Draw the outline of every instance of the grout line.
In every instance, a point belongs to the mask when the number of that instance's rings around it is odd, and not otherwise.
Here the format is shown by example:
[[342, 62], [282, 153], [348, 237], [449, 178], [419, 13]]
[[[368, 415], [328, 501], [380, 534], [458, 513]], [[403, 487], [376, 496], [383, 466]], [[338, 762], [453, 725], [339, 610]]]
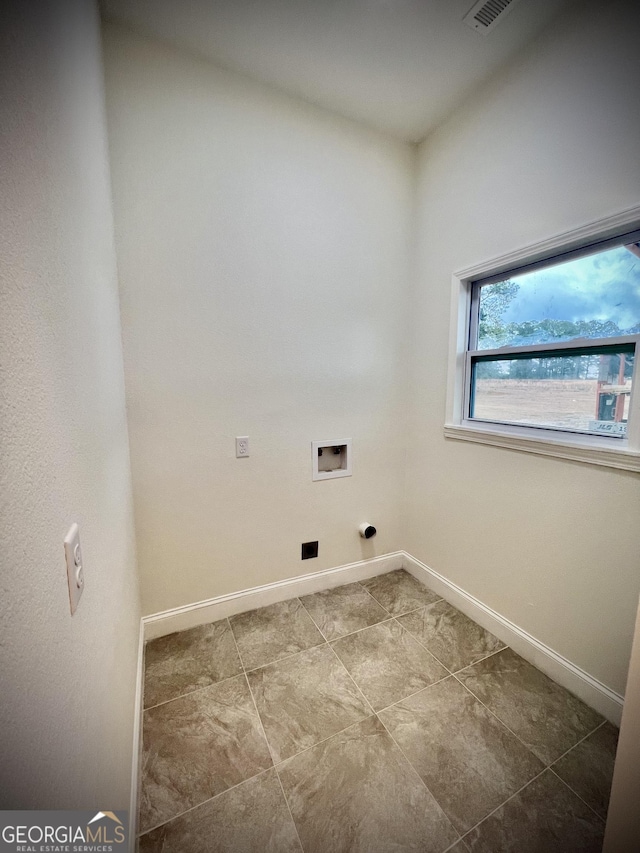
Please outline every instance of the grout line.
[[455, 673], [460, 673], [468, 669], [470, 669], [478, 663], [503, 652], [509, 650], [516, 654], [506, 643], [503, 647], [489, 654], [480, 660], [474, 662], [458, 669]]
[[[494, 717], [536, 758], [544, 764], [546, 768], [549, 768], [577, 746], [589, 737], [607, 722], [605, 719], [581, 738], [568, 749], [559, 756], [550, 762], [547, 762], [539, 757], [529, 745], [507, 725], [505, 721], [479, 698], [470, 687], [461, 681], [458, 677], [458, 673], [464, 670], [460, 670], [453, 674], [454, 678]], [[499, 652], [493, 653], [498, 654]]]
[[549, 766], [551, 767], [563, 758], [580, 744], [588, 738], [605, 725], [607, 721], [603, 719], [603, 722], [599, 723], [594, 729], [590, 731], [585, 735], [578, 741], [554, 760]]
[[[421, 645], [435, 657], [438, 662], [453, 674], [459, 672], [487, 659], [500, 652], [508, 648], [507, 644], [503, 643], [501, 648], [495, 650], [472, 662], [456, 670], [454, 670], [449, 667], [439, 658], [437, 654], [430, 649], [423, 641], [406, 626], [405, 626], [400, 623]], [[398, 614], [394, 617], [399, 621], [401, 617], [426, 609], [434, 605], [440, 601], [444, 601], [448, 604], [445, 599], [439, 598], [438, 600], [428, 605], [423, 605], [415, 609], [402, 614]], [[464, 616], [476, 625], [481, 628], [478, 623], [462, 614]], [[453, 610], [459, 610], [452, 605], [449, 605]], [[487, 633], [492, 633], [486, 630], [488, 629], [483, 629]], [[461, 613], [463, 611], [457, 611]]]
[[147, 834], [170, 823], [179, 818], [213, 801], [246, 783], [266, 774], [274, 769], [274, 767], [269, 767], [229, 787], [215, 795], [187, 809], [172, 816], [166, 820], [140, 832], [136, 836], [138, 839]]
[[370, 629], [375, 627], [379, 625], [385, 624], [393, 620], [394, 617], [390, 616], [386, 618], [379, 621], [339, 636], [329, 640], [329, 644], [333, 644], [347, 638], [359, 633]]
[[[272, 750], [264, 728], [263, 722], [261, 718], [249, 680], [246, 671], [242, 674], [244, 674], [245, 681], [252, 701], [263, 736], [267, 745], [270, 757], [272, 762], [272, 766], [275, 766], [274, 758]], [[240, 654], [235, 637], [232, 630], [232, 635], [238, 654]]]
[[[290, 756], [277, 762], [274, 759], [274, 755], [271, 746], [267, 737], [263, 722], [258, 709], [257, 704], [246, 673], [244, 673], [249, 690], [260, 724], [265, 740], [267, 744], [274, 768], [282, 765], [286, 761], [310, 749], [312, 749], [319, 744], [328, 740], [332, 737], [345, 731], [355, 725], [372, 716], [375, 716], [375, 712], [362, 692], [354, 682], [355, 687], [362, 696], [366, 704], [371, 709], [371, 713], [361, 719], [338, 731], [333, 733], [327, 737], [315, 743], [301, 751]], [[334, 651], [334, 654], [338, 661], [345, 670], [346, 672], [346, 669]], [[351, 679], [353, 682], [353, 680], [347, 670], [347, 673]], [[330, 649], [330, 644], [326, 644]], [[320, 647], [312, 647], [316, 649]]]
[[[422, 604], [400, 613], [393, 613], [378, 600], [364, 585], [363, 581], [357, 581], [372, 598], [375, 602], [394, 618], [396, 618], [407, 615], [431, 606], [445, 599], [440, 596], [434, 601], [430, 602], [427, 604]], [[423, 584], [420, 585], [435, 595], [439, 595]], [[382, 577], [385, 575], [380, 575], [364, 580], [372, 580], [377, 577]]]
[[401, 746], [377, 714], [377, 718], [391, 739], [398, 749], [421, 784], [428, 792], [439, 809], [458, 837], [454, 843], [449, 846], [453, 846], [461, 840], [462, 836], [458, 829], [454, 826], [451, 820], [438, 800], [430, 789]]
[[[386, 618], [381, 620], [333, 638], [327, 638], [326, 636], [304, 604], [300, 602], [303, 607], [311, 619], [323, 638], [323, 642], [317, 644], [279, 658], [274, 659], [249, 669], [245, 667], [244, 671], [248, 673], [258, 670], [300, 654], [313, 648], [317, 648], [325, 644], [331, 645], [353, 635], [392, 621], [398, 621], [398, 617], [391, 614]], [[422, 643], [406, 628], [398, 622], [401, 628], [406, 631], [439, 663], [450, 673], [450, 670]], [[402, 616], [406, 614], [398, 614]]]
[[[344, 670], [360, 695], [364, 701], [366, 706], [371, 712], [360, 720], [350, 724], [345, 728], [333, 733], [325, 738], [300, 751], [277, 762], [274, 759], [273, 753], [267, 737], [253, 693], [247, 677], [247, 672], [244, 673], [259, 720], [272, 758], [274, 768], [281, 766], [284, 762], [313, 748], [335, 736], [360, 723], [372, 716], [376, 716], [376, 712], [368, 700], [351, 675], [348, 670], [335, 651], [329, 641], [325, 641], [325, 643], [310, 648], [319, 648], [325, 645], [330, 648], [339, 664]], [[306, 649], [287, 657], [293, 657], [311, 649]], [[357, 633], [373, 626], [367, 626], [353, 633]], [[303, 602], [301, 600], [300, 602], [303, 608], [307, 610]], [[310, 613], [308, 614], [314, 623], [318, 627]], [[249, 671], [252, 672], [263, 667], [258, 667], [255, 669]], [[391, 621], [392, 617], [389, 619], [384, 621], [386, 622]], [[232, 635], [235, 643], [235, 637], [232, 631]], [[264, 667], [269, 666], [270, 664], [265, 664]], [[276, 663], [280, 661], [275, 661], [272, 663]], [[341, 639], [344, 637], [336, 638], [337, 639]], [[344, 635], [348, 637], [352, 635]], [[381, 623], [373, 623], [376, 624], [383, 624]], [[283, 658], [283, 660], [288, 658]]]
[[279, 774], [277, 770], [274, 767], [276, 777], [280, 786], [285, 804], [290, 815], [293, 826], [300, 845], [300, 850], [304, 853], [304, 847], [301, 840], [297, 825], [294, 818]]
[[[365, 592], [374, 600], [378, 607], [382, 607], [383, 610], [391, 616], [393, 616], [389, 608], [384, 606], [382, 602], [378, 600], [372, 592], [366, 588], [362, 581], [357, 581]], [[366, 578], [363, 580], [373, 580], [373, 578]], [[374, 577], [382, 577], [379, 575], [374, 575]], [[394, 571], [398, 571], [395, 568]]]
[[463, 671], [472, 667], [479, 663], [487, 660], [497, 654], [510, 648], [505, 644], [500, 648], [495, 650], [476, 660], [472, 663], [453, 671], [452, 675], [453, 674]]
[[[218, 622], [227, 621], [239, 659], [242, 670], [243, 671], [235, 674], [187, 692], [155, 704], [155, 705], [143, 708], [143, 712], [167, 703], [176, 699], [185, 697], [223, 682], [244, 673], [254, 672], [281, 661], [286, 660], [313, 648], [317, 648], [325, 644], [332, 644], [345, 638], [393, 620], [398, 621], [400, 617], [418, 611], [430, 605], [423, 605], [405, 613], [393, 615], [363, 586], [361, 582], [356, 581], [371, 598], [377, 604], [389, 614], [387, 618], [331, 639], [328, 639], [309, 611], [299, 597], [294, 597], [286, 601], [292, 601], [297, 600], [309, 617], [320, 634], [323, 638], [323, 642], [318, 643], [295, 652], [274, 659], [250, 668], [246, 666], [241, 653], [229, 617], [214, 621]], [[429, 654], [449, 672], [451, 672], [433, 652], [429, 649], [416, 637], [406, 628], [398, 622], [402, 628], [408, 632]], [[274, 605], [265, 605], [264, 607], [256, 608], [238, 615], [257, 611]]]
[[[263, 722], [258, 709], [254, 695], [247, 677], [247, 671], [244, 672], [232, 677], [238, 677], [238, 675], [244, 675], [256, 713], [269, 753], [272, 762], [272, 766], [260, 771], [256, 774], [243, 780], [235, 785], [231, 786], [224, 791], [214, 797], [209, 799], [171, 817], [170, 819], [145, 830], [143, 833], [139, 833], [138, 837], [146, 834], [193, 810], [206, 803], [239, 786], [240, 785], [266, 773], [270, 770], [276, 770], [276, 775], [284, 796], [286, 805], [291, 817], [299, 841], [301, 846], [301, 850], [304, 850], [299, 835], [295, 821], [292, 814], [278, 773], [277, 772], [277, 768], [290, 759], [310, 749], [312, 749], [319, 744], [328, 740], [332, 737], [345, 731], [355, 725], [357, 725], [372, 716], [375, 716], [375, 713], [355, 682], [353, 682], [357, 689], [364, 699], [367, 706], [371, 709], [371, 713], [360, 720], [351, 724], [344, 729], [333, 733], [326, 738], [295, 754], [279, 761], [275, 760], [273, 752], [265, 731]], [[237, 646], [237, 642], [232, 630], [231, 633], [239, 655], [241, 654]], [[329, 646], [329, 642], [326, 642], [310, 648], [317, 648], [323, 645]], [[306, 649], [287, 657], [293, 657], [310, 649]], [[344, 666], [334, 651], [333, 653], [343, 668]], [[197, 692], [208, 688], [204, 687], [192, 692]], [[351, 679], [353, 681], [353, 680], [347, 670], [347, 673]], [[276, 663], [280, 661], [274, 661], [271, 663]], [[166, 702], [158, 704], [167, 704]], [[183, 695], [191, 695], [190, 693]], [[179, 699], [183, 697], [175, 697]], [[175, 700], [167, 700], [171, 702]], [[216, 683], [223, 683], [221, 681]], [[215, 685], [208, 685], [209, 687]], [[225, 681], [230, 679], [224, 679]], [[269, 664], [264, 665], [268, 666]]]
[[[332, 639], [327, 639], [321, 629], [317, 624], [308, 610], [302, 601], [298, 599], [301, 605], [325, 641], [301, 650], [267, 662], [249, 669], [245, 666], [229, 617], [215, 621], [218, 622], [226, 621], [228, 625], [239, 659], [242, 671], [213, 682], [207, 685], [193, 689], [157, 703], [151, 706], [144, 707], [144, 696], [143, 699], [143, 713], [181, 698], [192, 695], [201, 691], [222, 683], [244, 673], [253, 672], [284, 660], [286, 660], [313, 648], [317, 648], [325, 644], [331, 644], [376, 626], [394, 620], [398, 621], [398, 617], [390, 614], [388, 619], [384, 619], [380, 621]], [[444, 666], [440, 660], [416, 637], [405, 627], [399, 623], [403, 629], [408, 631], [420, 644], [424, 648], [440, 663]], [[415, 610], [424, 609], [421, 606]], [[376, 603], [378, 603], [376, 599], [371, 596]], [[264, 608], [255, 608], [256, 611]], [[399, 614], [400, 617], [407, 614]], [[416, 611], [407, 611], [411, 613]], [[447, 672], [450, 672], [446, 666]], [[204, 623], [207, 624], [215, 624], [213, 623]], [[370, 595], [366, 589], [364, 590]], [[289, 601], [295, 599], [287, 599]]]
[[[356, 581], [360, 586], [375, 603], [391, 616], [393, 615], [369, 590], [365, 587], [362, 581]], [[373, 578], [363, 579], [366, 580], [370, 580]]]
[[469, 849], [467, 845], [464, 841], [463, 836], [455, 842], [446, 849], [443, 853], [448, 853], [456, 847], [456, 845], [461, 844], [464, 851], [468, 851]]
[[233, 628], [231, 621], [228, 616], [226, 620], [228, 623], [232, 638], [244, 673], [246, 674], [247, 670], [241, 653], [238, 644]]
[[[452, 674], [465, 670], [505, 650], [509, 647], [505, 644], [500, 648], [490, 652], [477, 660], [456, 670], [451, 669], [439, 658], [437, 654], [433, 651], [415, 634], [407, 627], [403, 625], [399, 620], [399, 617], [395, 617], [399, 623], [406, 631], [441, 664], [446, 670]], [[418, 611], [410, 611], [413, 613]], [[427, 609], [425, 608], [417, 608], [420, 609]], [[403, 616], [408, 614], [402, 614]]]
[[606, 820], [591, 806], [582, 797], [554, 768], [556, 764], [590, 737], [601, 728], [606, 725], [607, 721], [606, 719], [566, 751], [552, 762], [548, 769], [549, 769], [588, 807], [597, 815], [600, 820]]
[[300, 600], [302, 606], [309, 617], [326, 642], [329, 642], [326, 636], [314, 618], [310, 611], [306, 606], [301, 598]]
[[465, 684], [458, 678], [456, 673], [451, 674], [465, 690], [477, 701], [481, 704], [490, 715], [494, 718], [508, 731], [515, 737], [521, 745], [543, 765], [545, 769], [551, 766], [538, 756], [529, 745], [526, 744], [519, 735], [518, 735], [490, 708]]
[[375, 711], [376, 715], [393, 707], [400, 704], [424, 691], [428, 690], [436, 685], [453, 676], [452, 674], [447, 672], [447, 674], [435, 681], [402, 698], [395, 701], [386, 706]]
[[351, 728], [361, 724], [366, 721], [377, 715], [375, 713], [368, 715], [338, 731], [303, 749], [298, 752], [283, 759], [274, 765], [277, 771], [282, 765], [295, 758], [311, 750], [320, 745], [325, 743], [334, 737], [347, 731]]
[[335, 657], [339, 664], [346, 673], [360, 695], [361, 695], [365, 702], [367, 707], [371, 710], [371, 714], [375, 715], [376, 713], [371, 704], [363, 692], [358, 685], [345, 665], [339, 657], [336, 652], [333, 648], [331, 644], [328, 644]]
[[261, 668], [293, 656], [310, 648], [316, 647], [328, 641], [326, 639], [310, 615], [299, 597], [294, 597], [284, 601], [254, 609], [237, 615], [243, 616], [249, 613], [253, 613], [273, 607], [279, 604], [284, 604], [292, 602], [297, 602], [300, 608], [310, 619], [321, 637], [321, 641], [312, 645], [291, 653], [284, 655], [254, 666], [248, 667], [245, 663], [236, 637], [234, 632], [233, 625], [231, 621], [234, 617], [228, 617], [229, 624], [241, 663], [245, 672], [251, 672]]
[[[406, 616], [411, 615], [419, 611], [424, 610], [432, 605], [439, 602], [435, 601], [430, 604], [424, 606], [424, 604], [406, 611], [402, 612], [403, 613], [394, 614], [394, 618], [399, 619]], [[442, 600], [441, 598], [437, 601]]]
[[368, 700], [364, 697], [372, 711], [373, 712], [362, 719], [350, 724], [345, 728], [331, 734], [312, 745], [303, 749], [296, 753], [274, 764], [276, 768], [280, 767], [284, 763], [297, 756], [300, 755], [329, 740], [336, 735], [340, 734], [348, 730], [348, 729], [361, 723], [373, 716], [377, 717], [379, 713], [392, 707], [419, 693], [430, 688], [443, 681], [447, 678], [451, 677], [451, 674], [448, 674], [438, 681], [424, 687], [409, 696], [403, 698], [377, 711], [373, 709]]
[[[493, 810], [486, 815], [477, 823], [464, 833], [461, 838], [464, 842], [464, 837], [470, 833], [474, 829], [519, 793], [547, 770], [549, 770], [587, 806], [593, 814], [597, 816], [600, 821], [604, 822], [601, 816], [587, 803], [582, 798], [578, 793], [574, 791], [568, 783], [554, 771], [552, 765], [558, 761], [568, 753], [589, 737], [600, 728], [605, 725], [606, 720], [600, 723], [591, 731], [582, 738], [568, 750], [548, 765], [544, 762], [532, 751], [530, 747], [522, 741], [520, 737], [516, 734], [489, 708], [464, 684], [458, 679], [455, 673], [451, 673], [448, 677], [452, 677], [484, 707], [497, 721], [501, 725], [511, 733], [522, 745], [535, 758], [542, 763], [543, 769], [537, 774], [529, 780], [519, 789]], [[401, 750], [405, 754], [401, 746], [397, 742], [392, 733], [385, 727], [391, 737]], [[403, 699], [387, 707], [389, 708], [399, 704], [405, 700]], [[435, 797], [431, 791], [430, 792], [438, 804], [440, 805], [439, 801]], [[434, 685], [427, 686], [422, 690], [427, 690]], [[387, 708], [378, 710], [377, 715]], [[405, 755], [405, 756], [411, 765], [411, 759]], [[442, 682], [446, 679], [444, 678], [434, 684]], [[382, 724], [385, 725], [383, 720], [379, 718]], [[412, 696], [417, 695], [415, 692]], [[423, 691], [416, 691], [418, 693]], [[429, 791], [428, 786], [425, 785]]]
[[245, 674], [244, 670], [235, 674], [213, 682], [209, 684], [184, 693], [143, 709], [143, 714], [162, 706], [193, 695], [222, 684], [232, 679]]
[[326, 640], [324, 640], [317, 644], [286, 655], [263, 664], [253, 667], [249, 669], [245, 669], [245, 673], [247, 674], [255, 672], [261, 669], [264, 669], [275, 664], [288, 660], [304, 653], [321, 647], [328, 644]]
[[[376, 604], [388, 614], [388, 618], [379, 621], [339, 636], [330, 639], [326, 635], [315, 619], [302, 600], [301, 603], [316, 626], [326, 641], [330, 643], [345, 637], [374, 626], [374, 625], [383, 623], [394, 617], [389, 611], [380, 604], [359, 581], [355, 581], [354, 584], [358, 584], [362, 589], [372, 600]], [[338, 589], [341, 587], [331, 588], [332, 589]], [[349, 584], [345, 584], [344, 586], [351, 585]]]
[[439, 659], [435, 653], [430, 650], [422, 640], [411, 631], [402, 624], [397, 617], [394, 617], [402, 629], [404, 630], [426, 651], [446, 670], [449, 675], [454, 673]]
[[[545, 772], [548, 770], [551, 772], [589, 808], [592, 813], [596, 815], [601, 822], [605, 822], [601, 816], [572, 789], [570, 785], [555, 772], [552, 765], [569, 752], [589, 737], [602, 726], [606, 723], [606, 719], [593, 730], [586, 735], [558, 758], [556, 759], [550, 764], [545, 765], [543, 770], [526, 783], [525, 785], [509, 797], [505, 801], [484, 817], [476, 824], [467, 831], [463, 837], [463, 839], [474, 829], [486, 820], [498, 810], [504, 806], [507, 802], [515, 797], [529, 785], [538, 778]], [[492, 711], [487, 708], [505, 727], [506, 728], [511, 731]], [[475, 694], [474, 694], [469, 690], [476, 699]], [[479, 699], [477, 700], [484, 705]], [[534, 756], [539, 760], [538, 756]], [[466, 687], [466, 684], [461, 686]], [[531, 753], [532, 751], [527, 747]], [[519, 737], [518, 739], [522, 743]]]
[[255, 698], [248, 679], [245, 672], [245, 679], [257, 716], [265, 741], [267, 745], [273, 766], [275, 767], [274, 755], [269, 741], [267, 737], [263, 722], [259, 712]]
[[[399, 618], [416, 613], [419, 611], [427, 609], [443, 601], [447, 604], [449, 603], [439, 595], [437, 599], [426, 604], [421, 604], [406, 611], [400, 612], [402, 613], [393, 614], [395, 618], [399, 619]], [[427, 587], [425, 587], [428, 591], [435, 595], [438, 595], [434, 591]], [[454, 605], [449, 605], [452, 607]]]
[[[235, 785], [231, 786], [223, 791], [219, 794], [192, 807], [171, 817], [168, 821], [165, 821], [147, 830], [143, 833], [139, 833], [138, 837], [151, 831], [187, 813], [209, 801], [237, 787], [245, 782], [247, 782], [275, 768], [275, 763], [273, 753], [271, 749], [271, 746], [266, 736], [266, 734], [255, 700], [254, 696], [245, 671], [241, 673], [245, 679], [253, 705], [255, 709], [258, 721], [263, 734], [264, 739], [267, 746], [272, 763], [271, 767], [262, 770], [252, 776], [245, 779]], [[231, 629], [231, 635], [239, 657], [240, 653], [235, 636]], [[200, 688], [200, 690], [207, 689], [205, 688]], [[240, 658], [241, 662], [243, 662], [241, 656]], [[159, 703], [163, 705], [168, 703]], [[200, 691], [192, 691], [196, 693]], [[188, 696], [192, 694], [184, 694]], [[167, 700], [171, 702], [175, 700]], [[238, 677], [237, 675], [232, 677]], [[181, 696], [176, 698], [182, 698]], [[158, 707], [157, 705], [152, 707]]]
[[327, 641], [323, 641], [317, 645], [309, 647], [261, 665], [247, 670], [243, 667], [242, 671], [209, 684], [195, 689], [163, 701], [143, 709], [143, 712], [148, 711], [177, 700], [194, 694], [218, 685], [238, 676], [256, 671], [296, 656], [315, 648], [319, 648], [324, 645], [328, 645]]
[[554, 771], [551, 765], [548, 770], [563, 784], [604, 824], [606, 820], [591, 806], [584, 800], [582, 796], [575, 791], [556, 771]]
[[489, 813], [476, 824], [467, 831], [462, 838], [463, 842], [467, 835], [468, 835], [512, 799], [522, 792], [526, 788], [548, 771], [552, 773], [557, 778], [588, 807], [593, 814], [599, 819], [602, 824], [605, 824], [605, 820], [593, 809], [553, 770], [551, 766], [547, 766], [538, 774], [521, 788], [508, 798], [504, 802]]
[[502, 808], [511, 800], [517, 796], [526, 788], [543, 775], [549, 768], [546, 767], [511, 795], [468, 830], [466, 831], [462, 837], [463, 841], [469, 834]]

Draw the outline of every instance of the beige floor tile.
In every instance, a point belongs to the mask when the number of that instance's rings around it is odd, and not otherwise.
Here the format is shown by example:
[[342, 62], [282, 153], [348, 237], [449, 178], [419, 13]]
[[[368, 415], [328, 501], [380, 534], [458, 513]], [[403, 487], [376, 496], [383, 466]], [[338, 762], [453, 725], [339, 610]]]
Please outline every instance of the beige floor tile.
[[389, 612], [395, 616], [438, 601], [441, 597], [419, 582], [411, 575], [402, 568], [388, 573], [365, 580], [361, 583], [373, 597]]
[[371, 717], [280, 765], [278, 771], [306, 853], [395, 853], [399, 851], [427, 853], [440, 853], [456, 841], [457, 835], [441, 810], [377, 718]]
[[155, 639], [146, 644], [145, 661], [144, 704], [147, 708], [217, 682], [243, 672], [228, 621], [224, 620]]
[[243, 664], [247, 670], [256, 668], [311, 647], [324, 643], [324, 639], [300, 601], [296, 598], [230, 617], [229, 621], [236, 640]]
[[147, 710], [143, 722], [143, 749], [140, 815], [140, 832], [145, 831], [172, 818], [271, 766], [272, 762], [245, 677], [241, 675]]
[[503, 643], [464, 614], [443, 600], [427, 607], [399, 617], [399, 621], [453, 673], [505, 647]]
[[488, 707], [546, 764], [550, 764], [603, 722], [602, 717], [511, 650], [506, 649], [458, 673], [458, 678]]
[[[617, 731], [601, 717], [401, 569], [376, 578], [273, 605], [153, 641], [146, 647], [140, 853], [269, 852], [300, 853], [299, 835], [307, 853], [397, 853], [414, 850], [423, 853], [595, 853], [600, 847], [614, 760]], [[281, 775], [288, 799], [284, 799], [277, 773]], [[389, 730], [372, 713], [373, 705]]]
[[547, 770], [498, 810], [465, 836], [464, 840], [472, 853], [558, 853], [601, 853], [605, 824], [560, 780], [552, 772]]
[[607, 722], [555, 763], [552, 768], [581, 798], [605, 819], [607, 814], [618, 739], [618, 728]]
[[270, 747], [277, 763], [311, 746], [360, 720], [372, 713], [347, 672], [328, 645], [323, 645], [248, 673], [249, 681]]
[[389, 614], [367, 593], [359, 583], [353, 583], [307, 596], [300, 599], [327, 640], [332, 640], [382, 621], [389, 618]]
[[254, 853], [301, 853], [301, 846], [275, 770], [272, 769], [225, 792], [143, 836], [139, 839], [139, 853]]
[[462, 832], [467, 831], [543, 770], [544, 765], [479, 702], [455, 679], [455, 678], [450, 677], [381, 712], [380, 717], [385, 726], [403, 750], [455, 827]]
[[433, 656], [427, 651], [394, 619], [365, 629], [333, 642], [332, 646], [358, 686], [375, 710], [383, 708], [447, 676], [447, 672]]

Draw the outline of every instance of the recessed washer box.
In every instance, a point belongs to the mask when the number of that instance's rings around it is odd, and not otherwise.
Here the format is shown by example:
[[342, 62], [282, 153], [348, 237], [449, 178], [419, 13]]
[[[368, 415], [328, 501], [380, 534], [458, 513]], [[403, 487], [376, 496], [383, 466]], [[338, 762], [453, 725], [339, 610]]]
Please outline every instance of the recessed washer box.
[[339, 440], [312, 441], [312, 480], [316, 481], [348, 476], [352, 476], [352, 439], [341, 439]]

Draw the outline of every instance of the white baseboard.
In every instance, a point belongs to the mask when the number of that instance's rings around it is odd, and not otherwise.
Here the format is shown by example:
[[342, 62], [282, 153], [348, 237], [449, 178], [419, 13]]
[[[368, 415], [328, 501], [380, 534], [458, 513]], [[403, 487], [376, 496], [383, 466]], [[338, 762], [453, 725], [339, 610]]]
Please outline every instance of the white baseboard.
[[202, 601], [143, 617], [144, 639], [148, 640], [218, 620], [249, 610], [379, 575], [403, 567], [404, 552], [396, 552], [334, 568], [296, 577]]
[[[202, 601], [143, 617], [142, 624], [145, 641], [228, 617], [249, 610], [375, 576], [403, 567], [421, 582], [496, 636], [517, 653], [615, 724], [620, 725], [623, 703], [623, 697], [555, 651], [438, 573], [404, 551], [393, 553], [322, 571], [296, 577]], [[139, 692], [142, 684], [142, 663], [140, 659]], [[139, 721], [135, 736], [139, 739]], [[136, 702], [141, 704], [141, 696], [137, 695]], [[137, 794], [137, 769], [136, 765], [136, 788]]]
[[140, 619], [137, 656], [136, 686], [134, 704], [134, 714], [131, 783], [129, 818], [129, 853], [136, 853], [138, 809], [140, 774], [142, 721], [143, 708], [144, 668], [144, 621]]
[[616, 725], [620, 724], [624, 698], [555, 651], [450, 581], [407, 553], [403, 551], [403, 568], [418, 580], [500, 639], [518, 654]]

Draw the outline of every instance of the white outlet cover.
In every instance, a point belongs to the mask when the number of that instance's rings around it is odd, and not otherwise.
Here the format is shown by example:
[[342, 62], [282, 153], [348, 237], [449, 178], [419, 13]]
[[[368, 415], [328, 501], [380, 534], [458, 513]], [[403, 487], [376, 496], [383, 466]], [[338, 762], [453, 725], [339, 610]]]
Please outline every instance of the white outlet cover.
[[72, 525], [64, 539], [64, 547], [67, 570], [67, 575], [71, 615], [75, 613], [84, 588], [84, 569], [82, 553], [79, 537], [79, 526], [75, 523]]
[[249, 437], [247, 436], [240, 436], [236, 438], [236, 458], [244, 458], [250, 456]]

